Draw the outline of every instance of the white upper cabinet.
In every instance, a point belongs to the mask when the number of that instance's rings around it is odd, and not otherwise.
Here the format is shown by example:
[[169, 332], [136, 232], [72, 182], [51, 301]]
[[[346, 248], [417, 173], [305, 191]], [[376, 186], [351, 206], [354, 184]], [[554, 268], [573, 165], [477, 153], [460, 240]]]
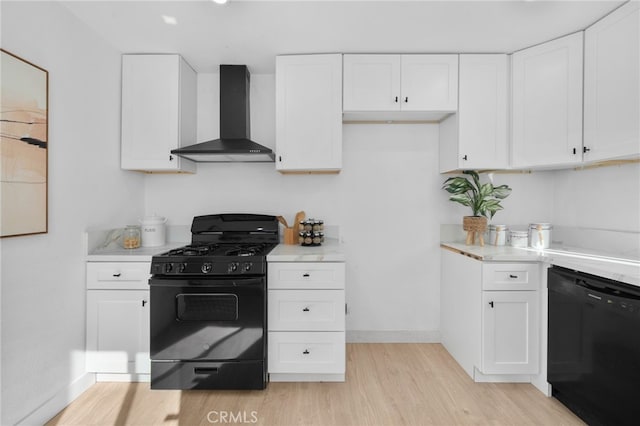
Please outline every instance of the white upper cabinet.
[[281, 172], [338, 172], [342, 166], [342, 54], [319, 54], [317, 55], [276, 56], [276, 169]]
[[381, 55], [346, 54], [344, 58], [344, 87], [343, 106], [345, 120], [356, 119], [371, 119], [375, 120], [396, 119], [408, 120], [427, 119], [438, 120], [457, 110], [458, 98], [458, 55]]
[[459, 104], [457, 113], [440, 122], [440, 173], [468, 169], [504, 169], [508, 167], [508, 105], [509, 83], [509, 57], [504, 54], [470, 54], [460, 56], [459, 89]]
[[583, 32], [573, 34], [514, 53], [512, 59], [512, 166], [516, 168], [531, 167], [550, 167], [581, 162], [582, 158], [582, 93], [583, 71]]
[[584, 161], [592, 161], [637, 156], [640, 152], [640, 5], [637, 0], [627, 3], [589, 28], [585, 32], [584, 144], [585, 148]]
[[172, 149], [196, 143], [196, 107], [197, 83], [195, 71], [178, 55], [166, 55], [145, 54], [141, 55], [122, 55], [122, 118], [121, 141], [121, 168], [129, 170], [172, 172], [194, 172], [196, 168], [195, 163], [171, 154]]

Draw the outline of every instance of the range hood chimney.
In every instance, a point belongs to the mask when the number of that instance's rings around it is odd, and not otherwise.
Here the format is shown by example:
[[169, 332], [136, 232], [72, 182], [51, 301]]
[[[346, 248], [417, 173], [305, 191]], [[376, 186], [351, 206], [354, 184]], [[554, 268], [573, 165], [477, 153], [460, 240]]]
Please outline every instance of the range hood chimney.
[[275, 155], [271, 149], [250, 140], [250, 111], [249, 107], [250, 101], [249, 91], [250, 85], [250, 73], [245, 65], [220, 65], [220, 138], [173, 150], [171, 153], [196, 162], [275, 162]]

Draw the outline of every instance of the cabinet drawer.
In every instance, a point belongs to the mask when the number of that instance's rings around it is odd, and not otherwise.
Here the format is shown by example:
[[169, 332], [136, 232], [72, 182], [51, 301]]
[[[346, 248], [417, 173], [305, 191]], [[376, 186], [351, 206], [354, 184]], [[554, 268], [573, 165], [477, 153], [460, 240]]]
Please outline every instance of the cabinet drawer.
[[345, 263], [314, 263], [292, 262], [290, 263], [270, 263], [268, 266], [268, 288], [273, 289], [343, 289], [345, 281]]
[[150, 262], [87, 262], [87, 289], [139, 289], [143, 290], [148, 289], [148, 280], [150, 276]]
[[538, 263], [485, 263], [483, 265], [483, 290], [537, 290], [540, 285], [539, 279], [540, 275], [539, 271], [540, 267]]
[[270, 331], [344, 331], [345, 325], [345, 298], [343, 290], [270, 290], [268, 296], [268, 326]]
[[345, 373], [345, 332], [270, 332], [268, 348], [268, 373], [310, 373], [341, 374]]

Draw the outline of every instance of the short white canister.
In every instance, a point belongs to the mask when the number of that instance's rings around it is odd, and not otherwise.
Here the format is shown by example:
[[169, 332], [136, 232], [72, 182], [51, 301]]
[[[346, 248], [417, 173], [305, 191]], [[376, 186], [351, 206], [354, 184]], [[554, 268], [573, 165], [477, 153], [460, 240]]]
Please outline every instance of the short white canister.
[[522, 231], [510, 230], [510, 245], [513, 247], [526, 248], [528, 244], [528, 235], [527, 231]]
[[165, 226], [167, 219], [162, 217], [155, 215], [147, 216], [139, 220], [141, 227], [141, 231], [142, 247], [153, 247], [165, 245], [165, 241], [166, 231]]
[[538, 249], [549, 248], [551, 240], [551, 233], [552, 225], [549, 223], [533, 223], [529, 225], [528, 236], [529, 246]]

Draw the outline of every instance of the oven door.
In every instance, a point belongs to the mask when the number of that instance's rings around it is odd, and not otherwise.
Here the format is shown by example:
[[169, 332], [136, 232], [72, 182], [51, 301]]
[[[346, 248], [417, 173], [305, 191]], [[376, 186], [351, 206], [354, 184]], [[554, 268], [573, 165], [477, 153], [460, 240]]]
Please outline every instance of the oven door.
[[150, 357], [152, 361], [221, 361], [264, 360], [266, 343], [265, 333], [266, 315], [266, 277], [217, 278], [153, 277], [150, 280], [150, 310], [151, 320]]

